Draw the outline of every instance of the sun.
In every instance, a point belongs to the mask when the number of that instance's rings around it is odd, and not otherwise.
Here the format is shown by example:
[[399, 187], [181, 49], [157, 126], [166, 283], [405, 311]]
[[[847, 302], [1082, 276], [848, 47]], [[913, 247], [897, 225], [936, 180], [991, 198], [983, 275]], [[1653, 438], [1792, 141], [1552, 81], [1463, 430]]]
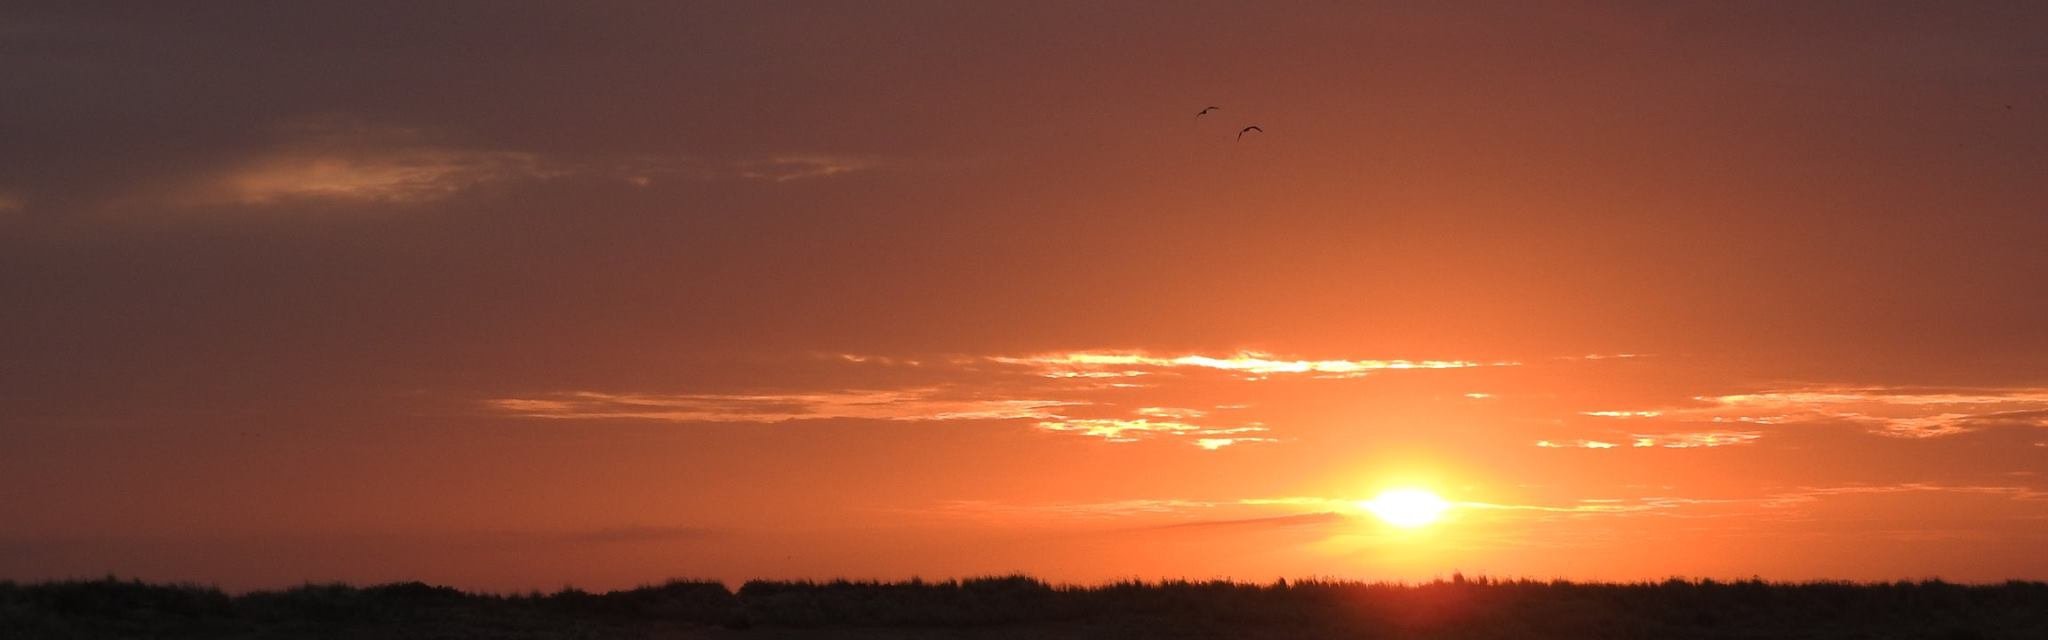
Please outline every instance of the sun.
[[1447, 501], [1430, 491], [1414, 488], [1397, 488], [1384, 491], [1370, 500], [1358, 502], [1360, 506], [1388, 524], [1402, 528], [1417, 528], [1438, 521], [1452, 505]]

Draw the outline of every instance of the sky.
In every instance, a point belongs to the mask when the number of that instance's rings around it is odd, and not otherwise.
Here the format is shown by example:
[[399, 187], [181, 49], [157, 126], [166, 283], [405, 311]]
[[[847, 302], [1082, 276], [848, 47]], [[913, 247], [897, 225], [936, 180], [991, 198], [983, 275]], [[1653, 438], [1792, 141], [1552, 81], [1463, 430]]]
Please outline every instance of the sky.
[[[317, 581], [421, 580], [476, 589], [620, 588], [670, 578], [946, 578], [1021, 571], [1060, 582], [1168, 578], [1424, 580], [1453, 573], [1529, 578], [2048, 579], [2048, 132], [2048, 7], [2028, 2], [1734, 2], [1687, 6], [1580, 3], [604, 2], [28, 3], [0, 7], [0, 580], [119, 575], [257, 589]], [[1395, 487], [1428, 490], [1449, 504], [1439, 522], [1397, 528], [1359, 504]]]

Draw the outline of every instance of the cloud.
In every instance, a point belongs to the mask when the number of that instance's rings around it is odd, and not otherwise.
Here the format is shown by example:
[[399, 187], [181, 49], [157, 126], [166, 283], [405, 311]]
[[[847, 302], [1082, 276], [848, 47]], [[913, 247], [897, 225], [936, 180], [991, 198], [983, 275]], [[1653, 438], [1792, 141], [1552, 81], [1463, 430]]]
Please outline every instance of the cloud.
[[1751, 444], [1761, 438], [1761, 433], [1754, 431], [1709, 431], [1707, 432], [1694, 432], [1636, 435], [1631, 439], [1631, 447], [1642, 448], [1652, 447], [1671, 448], [1707, 448]]
[[1610, 449], [1619, 446], [1610, 442], [1594, 440], [1577, 440], [1563, 441], [1539, 440], [1534, 445], [1540, 448], [1576, 448], [1599, 449]]
[[685, 423], [773, 423], [800, 420], [833, 419], [857, 419], [895, 421], [1051, 419], [1058, 418], [1050, 409], [1086, 403], [1044, 399], [989, 399], [948, 397], [938, 388], [882, 391], [862, 390], [773, 394], [636, 394], [583, 391], [549, 394], [531, 398], [499, 398], [486, 401], [487, 405], [501, 412], [528, 418], [575, 420], [604, 419], [644, 420]]
[[730, 174], [739, 178], [777, 182], [830, 177], [873, 169], [883, 164], [879, 159], [869, 156], [811, 153], [791, 153], [774, 155], [738, 161], [730, 164], [726, 169]]
[[1082, 377], [1107, 371], [1114, 375], [1143, 375], [1152, 370], [1190, 368], [1243, 373], [1255, 378], [1286, 374], [1307, 374], [1319, 377], [1358, 377], [1381, 370], [1448, 369], [1493, 366], [1513, 366], [1513, 362], [1487, 363], [1457, 360], [1349, 360], [1335, 359], [1317, 360], [1276, 358], [1268, 353], [1242, 351], [1223, 357], [1195, 354], [1175, 356], [1160, 356], [1139, 352], [1075, 352], [1042, 354], [1022, 357], [989, 357], [991, 362], [1035, 368], [1045, 377]]
[[1199, 426], [1171, 421], [1154, 421], [1146, 418], [1128, 419], [1101, 418], [1097, 419], [1067, 419], [1043, 421], [1037, 424], [1040, 429], [1059, 432], [1072, 432], [1105, 439], [1111, 442], [1134, 442], [1140, 439], [1138, 434], [1167, 433], [1182, 433], [1199, 430]]
[[1132, 417], [1071, 417], [1063, 409], [1091, 405], [1079, 399], [962, 397], [941, 386], [898, 390], [854, 390], [792, 393], [734, 394], [674, 394], [579, 391], [489, 399], [483, 403], [493, 411], [525, 418], [564, 420], [638, 420], [683, 423], [774, 423], [799, 420], [850, 419], [893, 421], [965, 421], [1036, 420], [1038, 430], [1087, 436], [1122, 443], [1173, 436], [1190, 437], [1189, 444], [1211, 451], [1238, 444], [1278, 441], [1258, 434], [1269, 430], [1258, 422], [1226, 426], [1210, 426], [1189, 421], [1206, 416], [1203, 410], [1144, 406]]
[[2048, 502], [2048, 492], [2024, 486], [1964, 485], [1946, 485], [1931, 483], [1898, 483], [1885, 485], [1850, 485], [1826, 487], [1802, 487], [1796, 490], [1771, 494], [1763, 500], [1765, 506], [1780, 507], [1813, 502], [1836, 496], [1905, 494], [1916, 493], [1943, 493], [2003, 497], [2014, 501], [2031, 502]]
[[1582, 415], [1597, 417], [1624, 418], [1639, 418], [1656, 417], [1662, 415], [1662, 411], [1589, 411], [1587, 412], [1582, 412]]
[[438, 200], [484, 184], [514, 180], [559, 177], [569, 172], [563, 168], [550, 166], [539, 156], [531, 153], [453, 149], [424, 147], [348, 153], [322, 152], [289, 152], [267, 155], [208, 179], [195, 196], [197, 202], [263, 205], [301, 199], [327, 199], [406, 204]]
[[881, 158], [807, 151], [729, 160], [719, 160], [676, 155], [552, 155], [526, 150], [452, 143], [432, 130], [371, 123], [349, 117], [329, 114], [287, 119], [267, 129], [277, 139], [268, 147], [247, 153], [242, 159], [202, 173], [175, 198], [184, 204], [260, 206], [292, 201], [319, 200], [382, 204], [415, 204], [448, 198], [489, 184], [580, 177], [610, 180], [641, 187], [672, 179], [787, 181], [843, 175], [882, 166]]
[[[1627, 448], [1660, 448], [1681, 449], [1706, 448], [1750, 444], [1761, 439], [1761, 433], [1754, 431], [1703, 431], [1650, 434], [1633, 434], [1627, 440]], [[1618, 449], [1624, 446], [1615, 442], [1589, 439], [1573, 440], [1538, 440], [1535, 445], [1540, 448]]]
[[4, 191], [0, 191], [0, 216], [20, 212], [26, 209], [26, 203], [24, 199], [19, 196]]
[[1200, 418], [1208, 414], [1204, 410], [1188, 408], [1154, 407], [1141, 407], [1134, 412], [1142, 416], [1176, 419], [1191, 419]]
[[1924, 438], [1954, 435], [1992, 426], [2025, 426], [2048, 427], [2048, 389], [2034, 388], [1949, 390], [1884, 387], [1822, 387], [1818, 388], [1695, 397], [1702, 405], [1642, 411], [1593, 411], [1584, 415], [1618, 418], [1664, 418], [1692, 422], [1737, 423], [1766, 425], [1827, 422], [1859, 424], [1878, 434], [1907, 438]]
[[1187, 499], [1129, 499], [1101, 502], [1034, 504], [1019, 504], [982, 500], [958, 500], [942, 502], [935, 510], [939, 515], [975, 519], [1048, 519], [1061, 520], [1072, 519], [1093, 520], [1181, 514], [1196, 511], [1206, 511], [1230, 503]]
[[1144, 498], [1091, 502], [1022, 504], [983, 500], [958, 500], [944, 502], [925, 512], [945, 517], [981, 520], [1036, 521], [1071, 521], [1086, 522], [1143, 519], [1152, 521], [1169, 520], [1163, 524], [1144, 527], [1198, 526], [1290, 522], [1308, 523], [1359, 511], [1355, 501], [1312, 497], [1278, 497], [1210, 500], [1178, 498]]
[[1037, 425], [1040, 430], [1075, 433], [1119, 443], [1135, 442], [1156, 437], [1195, 436], [1192, 445], [1211, 451], [1241, 443], [1276, 442], [1274, 438], [1246, 435], [1268, 431], [1266, 426], [1256, 423], [1227, 427], [1210, 427], [1182, 421], [1203, 416], [1203, 412], [1186, 409], [1169, 410], [1148, 406], [1137, 411], [1143, 417], [1131, 418], [1064, 418], [1041, 421]]
[[1348, 522], [1349, 518], [1341, 513], [1333, 512], [1318, 512], [1312, 513], [1258, 517], [1180, 522], [1146, 527], [1142, 529], [1156, 531], [1169, 530], [1267, 528], [1282, 527], [1319, 527]]
[[1742, 503], [1748, 501], [1737, 499], [1706, 499], [1659, 496], [1625, 499], [1582, 499], [1568, 504], [1522, 504], [1467, 501], [1454, 503], [1458, 507], [1479, 510], [1538, 512], [1556, 514], [1600, 515], [1633, 514], [1674, 510], [1692, 506]]
[[821, 367], [875, 368], [885, 367], [944, 381], [943, 386], [852, 389], [787, 389], [761, 393], [652, 393], [597, 390], [569, 390], [486, 399], [483, 405], [498, 413], [528, 418], [566, 420], [639, 420], [684, 423], [765, 423], [820, 419], [855, 419], [893, 421], [978, 420], [1030, 420], [1039, 431], [1076, 435], [1110, 442], [1175, 441], [1210, 451], [1251, 444], [1280, 442], [1264, 423], [1238, 418], [1222, 421], [1212, 411], [1246, 409], [1250, 404], [1215, 404], [1209, 409], [1124, 403], [1135, 394], [1150, 394], [1120, 380], [1181, 368], [1258, 376], [1299, 374], [1350, 378], [1373, 370], [1442, 369], [1513, 364], [1438, 360], [1285, 360], [1246, 351], [1225, 358], [1197, 355], [1158, 357], [1135, 351], [1072, 352], [1028, 357], [984, 356], [909, 357], [848, 353], [815, 354], [805, 361]]
[[1858, 496], [1897, 496], [1913, 494], [1947, 494], [1957, 496], [1978, 496], [2037, 505], [2048, 504], [2048, 492], [2021, 486], [1965, 485], [1946, 485], [1927, 483], [1900, 483], [1881, 485], [1855, 485], [1799, 488], [1746, 497], [1701, 498], [1668, 496], [1651, 496], [1627, 498], [1589, 498], [1561, 503], [1503, 503], [1480, 501], [1457, 502], [1457, 506], [1474, 510], [1562, 517], [1650, 516], [1680, 518], [1739, 518], [1784, 517], [1787, 511], [1798, 512], [1830, 499]]
[[1225, 447], [1243, 443], [1265, 443], [1278, 442], [1278, 439], [1262, 437], [1236, 437], [1232, 438], [1200, 438], [1194, 441], [1195, 446], [1212, 451], [1218, 450]]

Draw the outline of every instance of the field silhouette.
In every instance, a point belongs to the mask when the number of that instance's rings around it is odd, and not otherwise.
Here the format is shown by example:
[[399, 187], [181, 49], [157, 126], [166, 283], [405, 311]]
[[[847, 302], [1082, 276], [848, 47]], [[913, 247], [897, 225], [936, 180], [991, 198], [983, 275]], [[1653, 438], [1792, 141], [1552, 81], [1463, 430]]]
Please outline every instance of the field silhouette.
[[868, 582], [751, 581], [735, 592], [716, 582], [688, 580], [597, 594], [569, 588], [552, 594], [479, 594], [416, 582], [363, 587], [327, 583], [234, 595], [206, 586], [152, 584], [114, 579], [19, 584], [0, 581], [0, 638], [956, 638], [1302, 638], [2048, 638], [2048, 582], [1965, 585], [1937, 581], [1874, 583], [1681, 580], [1624, 584], [1462, 578], [1410, 584], [1308, 580], [1262, 584], [1216, 581], [1121, 582], [1084, 586], [1053, 585], [1023, 575], [946, 581]]

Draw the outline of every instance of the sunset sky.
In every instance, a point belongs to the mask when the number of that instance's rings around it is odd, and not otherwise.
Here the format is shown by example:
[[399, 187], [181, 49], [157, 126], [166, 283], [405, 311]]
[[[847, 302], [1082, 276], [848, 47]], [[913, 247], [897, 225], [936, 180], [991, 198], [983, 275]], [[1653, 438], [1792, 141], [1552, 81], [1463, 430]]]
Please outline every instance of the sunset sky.
[[[1019, 571], [1061, 582], [1164, 577], [1426, 579], [1454, 572], [1532, 578], [2048, 579], [2048, 234], [2048, 4], [1819, 2], [1469, 3], [715, 2], [7, 3], [0, 24], [0, 580], [107, 575], [261, 588], [324, 580], [420, 580], [477, 589], [620, 588], [668, 578], [939, 578]], [[1403, 487], [1442, 497], [1442, 520], [1396, 527], [1359, 503]]]

